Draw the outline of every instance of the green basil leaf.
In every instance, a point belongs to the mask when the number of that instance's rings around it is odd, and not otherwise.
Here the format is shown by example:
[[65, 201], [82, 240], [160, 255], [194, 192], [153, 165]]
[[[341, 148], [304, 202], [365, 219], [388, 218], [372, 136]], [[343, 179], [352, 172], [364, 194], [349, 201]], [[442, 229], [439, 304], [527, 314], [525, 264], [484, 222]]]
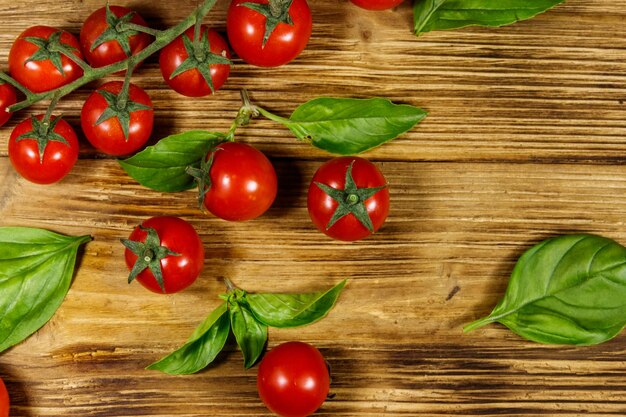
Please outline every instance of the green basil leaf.
[[185, 172], [187, 167], [199, 167], [201, 161], [210, 149], [226, 139], [224, 134], [197, 130], [174, 135], [161, 139], [156, 145], [147, 147], [142, 151], [127, 159], [118, 161], [127, 174], [136, 180], [142, 185], [157, 191], [166, 192], [176, 192], [186, 190], [195, 187], [195, 181], [193, 177]]
[[464, 330], [469, 331], [492, 322], [500, 322], [522, 337], [541, 343], [587, 345], [600, 343], [615, 337], [626, 324], [626, 248], [612, 240], [594, 235], [567, 235], [545, 241], [530, 249], [520, 257], [513, 271], [505, 295], [489, 316], [467, 325]]
[[309, 324], [319, 320], [326, 316], [333, 307], [345, 285], [348, 280], [344, 280], [327, 291], [299, 294], [247, 294], [246, 299], [255, 317], [261, 322], [269, 326], [279, 328], [284, 328], [301, 326]]
[[422, 109], [409, 105], [399, 105], [383, 98], [362, 99], [340, 98], [317, 98], [301, 105], [294, 111], [289, 119], [282, 118], [259, 108], [259, 112], [269, 119], [283, 124], [288, 128], [300, 139], [309, 141], [313, 145], [334, 154], [349, 155], [363, 152], [378, 146], [394, 138], [409, 130], [424, 118], [427, 113]]
[[194, 331], [190, 337], [184, 345], [172, 353], [147, 367], [146, 369], [153, 370], [158, 370], [172, 375], [191, 374], [200, 371], [213, 361], [217, 355], [223, 348], [229, 335], [230, 325], [228, 311], [226, 303], [222, 303], [219, 307], [214, 310]]
[[237, 342], [244, 356], [244, 365], [246, 369], [254, 365], [262, 353], [267, 340], [267, 326], [257, 320], [246, 305], [239, 302], [232, 302], [230, 305], [230, 314], [231, 326]]
[[414, 7], [414, 29], [416, 36], [428, 31], [455, 29], [473, 25], [497, 27], [514, 23], [522, 20], [529, 19], [563, 2], [565, 0], [416, 0]]
[[40, 328], [53, 316], [68, 292], [73, 276], [77, 252], [80, 245], [91, 240], [91, 236], [66, 236], [40, 229], [21, 227], [0, 227], [0, 352], [22, 341]]

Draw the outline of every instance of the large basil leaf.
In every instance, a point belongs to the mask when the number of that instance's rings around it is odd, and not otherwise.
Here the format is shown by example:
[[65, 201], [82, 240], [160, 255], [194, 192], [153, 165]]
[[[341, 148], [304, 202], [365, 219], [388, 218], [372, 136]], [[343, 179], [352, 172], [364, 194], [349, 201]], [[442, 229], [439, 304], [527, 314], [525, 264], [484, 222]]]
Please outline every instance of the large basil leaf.
[[269, 326], [279, 328], [284, 328], [301, 326], [309, 324], [319, 320], [326, 316], [332, 308], [337, 300], [347, 281], [343, 280], [338, 284], [327, 291], [299, 294], [247, 294], [246, 299], [253, 313], [258, 320]]
[[53, 315], [61, 304], [71, 284], [78, 249], [80, 245], [90, 240], [91, 236], [66, 236], [40, 229], [21, 227], [1, 227], [0, 232], [0, 352], [22, 341], [43, 326]]
[[194, 178], [185, 172], [187, 167], [199, 167], [201, 161], [212, 147], [225, 140], [225, 134], [196, 130], [174, 135], [161, 139], [155, 146], [150, 146], [133, 156], [125, 160], [118, 160], [119, 164], [128, 174], [142, 185], [157, 191], [166, 192], [175, 192], [187, 190], [195, 186]]
[[490, 315], [466, 326], [465, 332], [493, 322], [500, 322], [521, 336], [534, 341], [544, 343], [586, 345], [601, 343], [616, 336], [626, 324], [626, 248], [609, 239], [592, 235], [567, 235], [545, 241], [532, 248], [522, 255], [515, 266], [504, 297], [494, 309]]
[[416, 0], [414, 6], [414, 30], [417, 35], [428, 31], [454, 29], [473, 25], [490, 26], [502, 26], [531, 18], [563, 2], [565, 0]]
[[197, 372], [205, 367], [214, 360], [217, 355], [223, 348], [229, 335], [230, 325], [228, 311], [226, 302], [217, 307], [194, 331], [186, 343], [180, 348], [156, 362], [145, 368], [151, 370], [157, 370], [174, 375], [189, 374]]
[[348, 155], [360, 153], [378, 146], [396, 137], [409, 130], [424, 118], [427, 113], [422, 109], [409, 105], [399, 105], [382, 98], [362, 99], [340, 98], [317, 98], [301, 105], [294, 111], [289, 119], [282, 118], [258, 107], [259, 112], [269, 119], [283, 124], [293, 132], [299, 139], [306, 140], [319, 148], [335, 154]]
[[230, 303], [230, 313], [231, 327], [237, 342], [244, 356], [244, 367], [247, 369], [254, 365], [263, 351], [267, 340], [267, 326], [257, 320], [246, 305], [240, 302], [234, 302]]

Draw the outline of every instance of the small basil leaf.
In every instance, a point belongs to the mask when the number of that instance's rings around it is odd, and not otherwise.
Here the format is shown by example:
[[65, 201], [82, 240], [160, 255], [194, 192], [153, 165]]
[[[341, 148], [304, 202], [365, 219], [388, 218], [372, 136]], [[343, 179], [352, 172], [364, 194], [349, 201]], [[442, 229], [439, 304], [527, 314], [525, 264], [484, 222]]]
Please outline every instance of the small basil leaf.
[[223, 134], [204, 131], [189, 131], [161, 139], [156, 145], [150, 146], [133, 156], [125, 160], [118, 160], [119, 164], [128, 174], [142, 185], [157, 191], [168, 192], [182, 191], [195, 187], [194, 178], [185, 172], [188, 166], [198, 167], [209, 150], [226, 139]]
[[217, 355], [223, 348], [229, 335], [230, 325], [228, 312], [226, 303], [222, 303], [219, 307], [214, 310], [194, 331], [190, 337], [184, 345], [172, 353], [147, 367], [146, 369], [153, 370], [157, 370], [174, 375], [191, 374], [200, 371], [213, 361]]
[[541, 343], [585, 345], [597, 344], [615, 337], [626, 324], [626, 248], [609, 239], [598, 236], [582, 234], [562, 236], [545, 241], [530, 249], [520, 257], [512, 273], [505, 295], [489, 316], [467, 325], [464, 330], [469, 331], [492, 322], [500, 322], [522, 337]]
[[533, 17], [563, 2], [565, 0], [416, 0], [414, 6], [414, 29], [416, 36], [428, 31], [455, 29], [473, 25], [497, 27], [510, 24]]
[[289, 119], [276, 116], [263, 109], [258, 109], [265, 117], [283, 124], [288, 128], [300, 139], [309, 141], [315, 146], [334, 154], [347, 155], [360, 153], [378, 146], [396, 137], [409, 130], [424, 118], [427, 113], [422, 109], [409, 105], [399, 105], [383, 98], [362, 99], [340, 98], [317, 98], [301, 105], [295, 110]]
[[246, 299], [255, 317], [261, 322], [269, 326], [279, 328], [284, 328], [301, 326], [309, 324], [324, 318], [332, 308], [337, 300], [347, 281], [343, 280], [338, 284], [327, 291], [299, 294], [247, 294]]
[[80, 245], [91, 240], [91, 236], [66, 236], [40, 229], [21, 227], [0, 227], [0, 352], [22, 341], [43, 326], [54, 314], [62, 302], [71, 284], [78, 249]]
[[247, 369], [254, 365], [262, 353], [267, 340], [267, 326], [257, 320], [245, 304], [238, 302], [232, 302], [230, 305], [230, 314], [231, 326], [237, 342], [244, 356], [244, 367]]

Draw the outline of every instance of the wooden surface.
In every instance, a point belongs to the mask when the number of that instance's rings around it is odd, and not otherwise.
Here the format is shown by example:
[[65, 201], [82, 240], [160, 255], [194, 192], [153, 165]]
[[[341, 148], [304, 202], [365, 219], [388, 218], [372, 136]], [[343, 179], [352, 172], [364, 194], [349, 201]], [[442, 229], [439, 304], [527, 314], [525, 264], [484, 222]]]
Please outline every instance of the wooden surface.
[[[84, 248], [71, 290], [55, 317], [30, 339], [0, 355], [0, 371], [12, 398], [11, 416], [268, 416], [255, 391], [256, 369], [243, 370], [241, 355], [230, 342], [214, 367], [193, 376], [171, 377], [142, 368], [181, 344], [218, 301], [225, 275], [249, 291], [306, 291], [327, 287], [348, 276], [350, 282], [336, 307], [324, 321], [296, 330], [270, 330], [270, 347], [290, 339], [316, 344], [332, 365], [334, 399], [325, 403], [318, 416], [541, 416], [626, 416], [626, 334], [596, 347], [548, 347], [525, 341], [496, 324], [465, 335], [461, 325], [488, 313], [502, 295], [515, 260], [526, 249], [544, 238], [575, 231], [598, 233], [626, 244], [626, 0], [572, 0], [533, 20], [497, 30], [476, 28], [427, 34], [417, 40], [411, 33], [411, 10], [408, 2], [392, 12], [365, 12], [342, 0], [311, 0], [315, 27], [308, 49], [293, 64], [277, 69], [252, 68], [237, 61], [225, 89], [212, 98], [188, 100], [165, 88], [154, 57], [143, 66], [134, 80], [153, 96], [158, 124], [154, 139], [190, 128], [226, 131], [239, 106], [239, 88], [247, 87], [256, 103], [285, 116], [297, 105], [318, 95], [381, 96], [426, 108], [430, 116], [413, 131], [365, 156], [377, 163], [390, 182], [391, 214], [380, 234], [356, 244], [333, 242], [314, 229], [306, 212], [306, 191], [311, 175], [330, 156], [296, 141], [285, 128], [260, 120], [240, 131], [239, 139], [256, 145], [274, 160], [280, 179], [280, 193], [274, 206], [264, 217], [248, 223], [227, 223], [196, 211], [194, 193], [164, 194], [144, 189], [127, 177], [114, 160], [97, 154], [83, 141], [81, 157], [74, 170], [59, 185], [35, 186], [18, 177], [6, 157], [8, 135], [22, 113], [0, 132], [0, 225], [37, 226], [68, 234], [92, 234], [95, 239]], [[189, 290], [173, 296], [153, 295], [137, 284], [127, 285], [121, 238], [127, 237], [133, 226], [152, 215], [179, 215], [192, 223], [202, 235], [207, 255], [204, 273]], [[40, 22], [78, 32], [81, 22], [103, 2], [93, 0], [54, 2], [0, 0], [0, 60], [5, 63], [13, 39], [26, 27]], [[157, 27], [173, 25], [193, 9], [197, 1], [163, 2], [127, 1]], [[59, 106], [79, 131], [78, 114], [91, 86], [73, 94]], [[208, 20], [223, 31], [227, 1], [221, 0]]]

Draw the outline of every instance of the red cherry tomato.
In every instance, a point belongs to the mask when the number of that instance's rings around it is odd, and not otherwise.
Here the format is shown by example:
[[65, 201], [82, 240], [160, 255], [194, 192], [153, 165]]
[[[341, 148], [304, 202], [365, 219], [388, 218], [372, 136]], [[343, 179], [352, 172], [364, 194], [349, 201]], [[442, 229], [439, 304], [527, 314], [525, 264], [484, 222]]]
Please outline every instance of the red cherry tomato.
[[0, 417], [9, 417], [9, 413], [10, 401], [8, 393], [4, 383], [1, 378], [0, 380]]
[[306, 0], [294, 0], [289, 9], [289, 13], [294, 25], [280, 22], [275, 28], [264, 45], [263, 43], [266, 30], [266, 16], [244, 5], [243, 3], [256, 3], [262, 5], [267, 5], [269, 0], [233, 0], [228, 10], [227, 17], [227, 32], [230, 43], [234, 51], [246, 62], [253, 65], [265, 67], [276, 67], [287, 63], [297, 57], [306, 46], [310, 37], [312, 29], [312, 19], [310, 10]]
[[[61, 180], [74, 166], [78, 158], [79, 144], [76, 134], [70, 125], [62, 119], [58, 121], [52, 132], [65, 140], [68, 144], [52, 139], [48, 141], [43, 153], [43, 157], [41, 161], [37, 140], [33, 138], [18, 139], [21, 135], [38, 130], [36, 125], [33, 129], [33, 118], [28, 118], [17, 125], [12, 132], [9, 141], [8, 153], [11, 162], [16, 171], [23, 177], [32, 182], [40, 184], [49, 184]], [[39, 121], [43, 120], [43, 115], [39, 115], [35, 117]], [[52, 120], [57, 119], [53, 116]]]
[[[357, 157], [340, 157], [331, 160], [322, 165], [315, 174], [309, 187], [307, 204], [310, 217], [317, 228], [327, 235], [335, 239], [347, 241], [353, 241], [363, 239], [379, 229], [387, 217], [389, 210], [389, 194], [384, 177], [374, 164], [364, 159]], [[333, 189], [339, 190], [345, 194], [342, 198], [347, 205], [364, 204], [364, 210], [371, 221], [372, 231], [350, 211], [329, 227], [329, 223], [339, 206], [339, 202], [315, 183], [320, 183]], [[374, 192], [377, 187], [384, 187], [366, 199], [357, 197], [353, 199], [350, 195], [360, 193], [348, 192], [346, 184], [346, 174], [351, 165], [351, 175], [357, 190], [370, 189]], [[354, 200], [349, 203], [350, 199]]]
[[17, 100], [15, 88], [7, 83], [3, 83], [5, 84], [0, 84], [0, 127], [4, 125], [8, 121], [12, 115], [12, 113], [6, 111], [7, 108], [16, 103]]
[[[134, 31], [120, 32], [110, 25], [107, 21], [107, 12], [106, 7], [102, 7], [91, 14], [84, 22], [80, 34], [80, 42], [83, 53], [88, 62], [94, 67], [101, 67], [121, 61], [128, 57], [127, 52], [131, 55], [135, 55], [149, 45], [153, 39], [149, 34]], [[131, 23], [147, 27], [146, 21], [137, 13], [125, 7], [119, 6], [109, 6], [113, 23], [132, 13]], [[93, 48], [94, 44], [105, 31], [109, 36], [104, 37], [113, 39], [104, 42]], [[117, 35], [125, 45], [126, 52], [118, 40], [112, 38]]]
[[257, 386], [260, 398], [271, 411], [282, 417], [305, 417], [315, 412], [323, 403], [327, 397], [330, 386], [330, 378], [328, 368], [322, 354], [314, 347], [304, 342], [287, 342], [276, 347], [266, 354], [259, 366], [257, 380]]
[[[203, 268], [204, 262], [204, 249], [201, 239], [191, 224], [184, 220], [177, 217], [165, 216], [161, 217], [153, 217], [143, 222], [141, 226], [155, 230], [160, 241], [160, 245], [180, 255], [168, 255], [160, 259], [160, 266], [163, 278], [164, 290], [159, 285], [150, 268], [144, 269], [136, 278], [145, 288], [157, 293], [173, 293], [178, 292], [188, 287], [196, 280]], [[137, 226], [130, 235], [128, 240], [145, 243], [148, 233]], [[139, 256], [127, 247], [125, 251], [125, 261], [130, 271], [133, 267]]]
[[[34, 26], [24, 31], [13, 44], [9, 54], [9, 72], [14, 79], [33, 92], [37, 93], [52, 90], [67, 84], [83, 76], [83, 69], [64, 54], [59, 52], [51, 52], [46, 49], [46, 44], [52, 41], [52, 45], [59, 44], [71, 49], [76, 56], [82, 59], [79, 43], [75, 37], [68, 32], [46, 26]], [[61, 71], [55, 65], [50, 55], [56, 55], [60, 57]], [[60, 39], [54, 41], [55, 37]]]
[[405, 0], [351, 0], [354, 4], [362, 8], [370, 10], [383, 10], [390, 9], [397, 6]]
[[204, 205], [206, 209], [216, 216], [229, 221], [243, 221], [253, 219], [260, 216], [272, 205], [277, 193], [277, 178], [273, 165], [262, 152], [249, 145], [235, 142], [227, 142], [217, 146], [213, 154], [213, 161], [209, 171], [211, 184], [204, 198]]
[[[188, 59], [194, 60], [187, 49], [183, 40], [184, 35], [193, 43], [194, 37], [194, 28], [192, 27], [161, 50], [159, 60], [160, 68], [164, 79], [171, 88], [180, 94], [190, 97], [200, 97], [213, 94], [201, 72], [196, 68], [189, 69], [171, 78], [172, 74]], [[207, 36], [211, 53], [224, 58], [230, 58], [231, 54], [227, 44], [223, 37], [215, 31], [203, 25], [201, 31], [202, 36]], [[205, 64], [209, 69], [214, 91], [220, 89], [227, 79], [230, 73], [230, 64]], [[205, 56], [200, 58], [211, 60], [211, 56], [205, 52]], [[203, 65], [196, 60], [199, 65]]]
[[116, 156], [126, 155], [134, 152], [141, 148], [148, 140], [152, 132], [154, 115], [153, 106], [149, 96], [144, 90], [130, 83], [129, 94], [130, 102], [146, 106], [151, 109], [139, 110], [132, 110], [132, 107], [127, 108], [129, 115], [128, 138], [126, 138], [119, 116], [114, 116], [98, 124], [98, 120], [111, 104], [115, 108], [115, 103], [109, 103], [104, 95], [97, 91], [104, 91], [118, 96], [122, 89], [124, 83], [120, 81], [113, 81], [104, 84], [89, 96], [83, 106], [81, 113], [81, 126], [86, 137], [95, 148], [104, 153]]

